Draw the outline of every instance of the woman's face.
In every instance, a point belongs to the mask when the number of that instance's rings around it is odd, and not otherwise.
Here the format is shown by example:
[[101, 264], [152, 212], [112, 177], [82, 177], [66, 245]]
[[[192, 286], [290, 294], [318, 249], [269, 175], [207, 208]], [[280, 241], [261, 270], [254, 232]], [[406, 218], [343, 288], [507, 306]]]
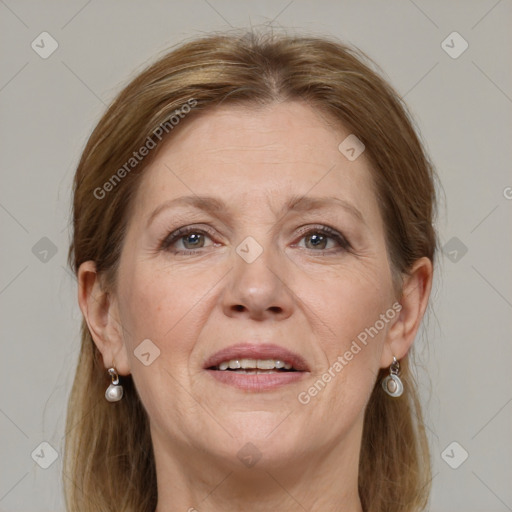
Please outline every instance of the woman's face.
[[[365, 153], [351, 162], [337, 147], [351, 132], [328, 125], [310, 106], [299, 102], [287, 102], [262, 108], [225, 106], [208, 112], [176, 129], [143, 175], [134, 203], [122, 252], [112, 313], [119, 319], [124, 347], [114, 358], [122, 372], [130, 371], [150, 419], [155, 450], [175, 456], [196, 451], [221, 461], [238, 461], [246, 456], [261, 464], [335, 456], [338, 449], [358, 455], [364, 410], [380, 367], [390, 364], [389, 332], [399, 316], [385, 241], [384, 229]], [[291, 364], [296, 371], [285, 371], [282, 364]], [[235, 371], [239, 363], [247, 373]], [[230, 360], [235, 369], [224, 369]]]

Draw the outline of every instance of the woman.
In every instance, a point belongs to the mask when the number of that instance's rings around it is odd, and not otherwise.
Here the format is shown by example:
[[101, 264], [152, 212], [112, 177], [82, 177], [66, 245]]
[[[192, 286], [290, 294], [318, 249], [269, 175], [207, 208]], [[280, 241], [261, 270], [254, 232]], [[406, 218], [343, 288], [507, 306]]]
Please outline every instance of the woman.
[[398, 95], [363, 60], [362, 55], [340, 43], [321, 38], [250, 34], [209, 36], [183, 44], [144, 71], [121, 92], [91, 135], [76, 172], [74, 192], [74, 233], [69, 260], [78, 278], [80, 307], [84, 316], [81, 354], [69, 403], [65, 476], [70, 511], [269, 511], [417, 511], [427, 506], [430, 480], [429, 451], [408, 358], [430, 295], [435, 248], [433, 171]]

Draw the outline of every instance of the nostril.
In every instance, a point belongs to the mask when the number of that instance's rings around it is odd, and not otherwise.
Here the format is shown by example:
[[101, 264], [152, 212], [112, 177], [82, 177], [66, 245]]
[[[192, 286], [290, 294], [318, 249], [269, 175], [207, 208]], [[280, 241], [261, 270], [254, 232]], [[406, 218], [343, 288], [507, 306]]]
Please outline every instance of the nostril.
[[[235, 305], [231, 305], [231, 311], [236, 312], [242, 312], [246, 311], [250, 309], [243, 305], [239, 304]], [[276, 314], [282, 314], [284, 309], [279, 306], [271, 306], [266, 309], [268, 312]]]

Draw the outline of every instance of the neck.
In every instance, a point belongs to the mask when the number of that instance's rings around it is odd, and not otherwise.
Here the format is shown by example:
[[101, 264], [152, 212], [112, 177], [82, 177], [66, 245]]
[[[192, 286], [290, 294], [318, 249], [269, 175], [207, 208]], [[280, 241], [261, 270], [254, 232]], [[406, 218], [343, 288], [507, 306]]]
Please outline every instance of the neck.
[[155, 512], [233, 512], [243, 510], [254, 512], [273, 510], [296, 512], [302, 510], [313, 512], [363, 512], [358, 492], [358, 474], [360, 439], [360, 428], [354, 434], [335, 446], [326, 447], [321, 452], [302, 454], [282, 463], [274, 461], [266, 462], [264, 456], [250, 468], [244, 466], [237, 457], [230, 461], [223, 458], [208, 456], [203, 453], [191, 453], [189, 445], [182, 450], [160, 444], [157, 436], [153, 432], [158, 485], [158, 504]]

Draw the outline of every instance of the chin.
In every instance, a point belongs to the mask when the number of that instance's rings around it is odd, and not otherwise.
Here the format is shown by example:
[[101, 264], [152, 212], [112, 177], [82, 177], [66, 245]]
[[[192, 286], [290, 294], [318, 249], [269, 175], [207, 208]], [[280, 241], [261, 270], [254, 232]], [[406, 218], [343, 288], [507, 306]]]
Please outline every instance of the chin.
[[235, 467], [240, 469], [240, 462], [249, 468], [257, 465], [259, 469], [268, 468], [277, 468], [284, 463], [288, 464], [303, 451], [303, 447], [309, 445], [308, 437], [312, 438], [302, 429], [296, 429], [295, 425], [287, 424], [290, 419], [286, 410], [279, 413], [255, 412], [235, 415], [228, 421], [224, 421], [223, 425], [233, 437], [222, 436], [215, 440], [211, 440], [210, 450], [216, 453], [219, 457], [235, 463]]

